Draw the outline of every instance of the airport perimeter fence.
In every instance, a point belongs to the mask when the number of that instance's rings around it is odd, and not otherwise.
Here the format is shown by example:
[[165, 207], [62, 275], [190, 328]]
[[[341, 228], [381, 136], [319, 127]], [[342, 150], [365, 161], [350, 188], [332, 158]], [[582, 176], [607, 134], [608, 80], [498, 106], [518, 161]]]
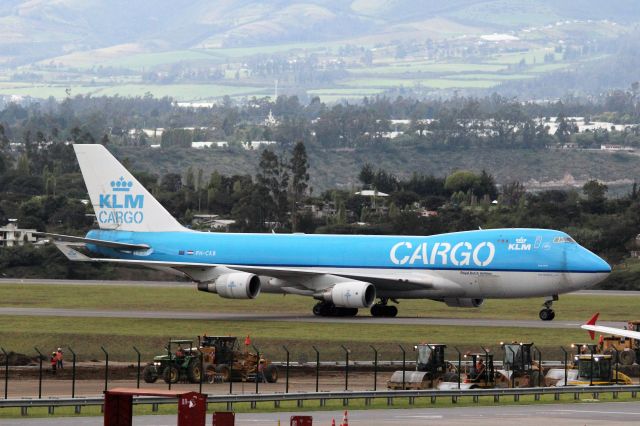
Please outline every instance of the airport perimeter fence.
[[[342, 373], [344, 386], [339, 386], [346, 392], [350, 391], [349, 379], [355, 367], [370, 372], [371, 391], [378, 391], [381, 368], [397, 367], [402, 373], [401, 391], [410, 388], [410, 373], [415, 370], [416, 363], [413, 351], [409, 352], [401, 345], [397, 345], [400, 358], [392, 361], [379, 361], [379, 349], [370, 345], [372, 359], [368, 361], [355, 361], [350, 359], [351, 351], [347, 346], [340, 345], [344, 355], [344, 360], [323, 361], [321, 349], [312, 345], [316, 360], [303, 363], [291, 361], [291, 352], [287, 346], [281, 346], [285, 355], [285, 361], [273, 363], [284, 370], [284, 394], [290, 394], [290, 375], [292, 368], [306, 369], [307, 375], [313, 375], [313, 380], [310, 384], [317, 394], [320, 390], [320, 384], [323, 371], [331, 370], [331, 375], [335, 377], [337, 371]], [[551, 366], [564, 369], [564, 381], [567, 382], [568, 372], [573, 353], [560, 346], [565, 358], [561, 361], [543, 361], [542, 352], [533, 345], [532, 350], [532, 361], [543, 368]], [[76, 385], [78, 381], [96, 377], [95, 370], [89, 374], [84, 370], [86, 377], [81, 377], [77, 367], [79, 355], [72, 347], [64, 347], [71, 355], [71, 360], [64, 361], [66, 365], [71, 364], [70, 393], [72, 399], [77, 398]], [[0, 346], [0, 350], [4, 357], [4, 367], [2, 374], [4, 400], [9, 399], [12, 379], [12, 371], [17, 372], [20, 367], [10, 367], [11, 352]], [[43, 379], [53, 377], [52, 373], [43, 363], [49, 359], [35, 346], [36, 358], [38, 362], [38, 382], [37, 399], [43, 399]], [[136, 388], [141, 386], [143, 368], [147, 363], [143, 363], [141, 351], [133, 345], [132, 350], [136, 357], [134, 364]], [[471, 363], [466, 354], [454, 347], [457, 357], [449, 362], [459, 373], [469, 368]], [[104, 359], [103, 392], [109, 389], [110, 376], [109, 353], [105, 346], [100, 346]], [[262, 380], [259, 374], [252, 374], [250, 382], [242, 382], [241, 393], [245, 393], [244, 384], [255, 386], [254, 394], [259, 394]], [[208, 383], [213, 384], [219, 377], [201, 374], [199, 383], [192, 384], [202, 393], [203, 385]], [[234, 395], [234, 384], [238, 392], [238, 382], [228, 381], [228, 395]], [[531, 383], [538, 387], [543, 386], [544, 375], [537, 374], [537, 383]], [[200, 372], [205, 372], [203, 354], [199, 351]], [[512, 388], [514, 386], [515, 375], [507, 374], [510, 378]], [[260, 349], [252, 346], [259, 359]], [[172, 382], [168, 382], [165, 386], [171, 391]], [[496, 369], [503, 363], [499, 361], [494, 363]], [[506, 365], [505, 370], [509, 373], [512, 366]], [[457, 374], [459, 390], [461, 374]], [[483, 349], [486, 356], [490, 356], [489, 350]], [[15, 381], [19, 381], [25, 376], [15, 377]], [[619, 366], [615, 364], [616, 378]], [[590, 347], [592, 358], [596, 355]], [[408, 354], [412, 355], [411, 360], [406, 359]], [[58, 395], [66, 394], [59, 390]], [[523, 367], [524, 370], [524, 360], [522, 356]]]

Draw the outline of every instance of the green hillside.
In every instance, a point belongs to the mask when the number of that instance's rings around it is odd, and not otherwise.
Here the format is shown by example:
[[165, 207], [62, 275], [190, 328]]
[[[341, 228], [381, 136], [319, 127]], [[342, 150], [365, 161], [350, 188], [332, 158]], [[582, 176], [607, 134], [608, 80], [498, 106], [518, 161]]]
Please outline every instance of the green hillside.
[[[450, 151], [428, 150], [419, 146], [398, 146], [388, 145], [384, 148], [348, 151], [332, 151], [309, 148], [311, 185], [315, 193], [330, 188], [349, 188], [359, 185], [358, 175], [362, 166], [367, 162], [401, 177], [408, 177], [413, 173], [430, 174], [444, 176], [457, 169], [467, 169], [477, 171], [486, 170], [493, 174], [499, 184], [513, 181], [529, 182], [534, 179], [539, 182], [561, 181], [569, 173], [577, 183], [593, 178], [608, 182], [627, 180], [631, 182], [640, 180], [640, 158], [631, 154], [607, 154], [596, 151], [560, 151], [544, 150], [538, 151], [507, 149], [474, 149]], [[209, 149], [200, 150], [186, 149], [161, 150], [133, 148], [118, 148], [116, 155], [120, 158], [129, 158], [137, 168], [160, 174], [171, 172], [184, 174], [188, 167], [202, 168], [206, 175], [215, 170], [225, 175], [242, 174], [254, 174], [259, 162], [260, 151]]]

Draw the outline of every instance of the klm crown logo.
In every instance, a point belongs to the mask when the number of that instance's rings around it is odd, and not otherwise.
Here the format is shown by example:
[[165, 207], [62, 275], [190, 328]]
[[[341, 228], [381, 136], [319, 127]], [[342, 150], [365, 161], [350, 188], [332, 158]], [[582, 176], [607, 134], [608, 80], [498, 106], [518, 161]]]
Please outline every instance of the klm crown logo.
[[522, 244], [526, 243], [527, 239], [523, 237], [520, 237], [515, 240], [517, 244]]
[[97, 214], [98, 221], [103, 224], [129, 224], [133, 223], [138, 224], [144, 220], [144, 195], [130, 192], [133, 186], [133, 180], [127, 180], [122, 176], [118, 179], [110, 181], [111, 193], [99, 194], [99, 210]]
[[129, 192], [132, 186], [133, 186], [133, 182], [131, 181], [125, 181], [124, 177], [121, 176], [118, 181], [111, 181], [110, 185], [111, 185], [112, 190], [115, 192]]

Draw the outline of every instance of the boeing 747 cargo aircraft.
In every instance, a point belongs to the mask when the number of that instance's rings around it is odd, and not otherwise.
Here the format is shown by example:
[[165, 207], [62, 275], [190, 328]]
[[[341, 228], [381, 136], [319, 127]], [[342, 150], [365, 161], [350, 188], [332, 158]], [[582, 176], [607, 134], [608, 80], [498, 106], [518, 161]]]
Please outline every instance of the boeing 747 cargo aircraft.
[[[90, 230], [85, 238], [57, 235], [53, 236], [62, 252], [72, 261], [112, 262], [124, 265], [139, 265], [183, 274], [195, 282], [199, 290], [234, 299], [255, 299], [261, 292], [303, 295], [317, 300], [312, 313], [322, 316], [354, 316], [362, 308], [369, 308], [373, 316], [395, 317], [398, 311], [390, 302], [397, 303], [399, 299], [431, 299], [456, 307], [479, 307], [488, 297], [501, 299], [543, 297], [545, 301], [539, 315], [542, 320], [552, 320], [555, 315], [551, 308], [558, 295], [590, 287], [607, 277], [611, 269], [604, 260], [578, 244], [567, 233], [545, 229], [499, 229], [470, 231], [428, 236], [370, 236], [279, 234], [248, 234], [197, 232], [184, 227], [174, 219], [152, 195], [101, 145], [74, 145], [75, 150], [100, 229]], [[88, 255], [75, 249], [84, 245]]]

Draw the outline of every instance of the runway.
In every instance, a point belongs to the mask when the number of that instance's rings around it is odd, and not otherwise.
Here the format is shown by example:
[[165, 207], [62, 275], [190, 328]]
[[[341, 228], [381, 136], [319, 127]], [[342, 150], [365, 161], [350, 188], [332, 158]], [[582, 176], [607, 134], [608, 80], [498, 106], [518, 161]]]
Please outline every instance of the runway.
[[[31, 279], [9, 278], [0, 278], [0, 285], [67, 285], [90, 286], [122, 286], [145, 287], [177, 287], [194, 286], [194, 283], [187, 281], [143, 281], [121, 280], [76, 280], [54, 279]], [[640, 296], [640, 291], [602, 290], [584, 290], [570, 293], [572, 295], [580, 295], [591, 296], [595, 295], [628, 297], [629, 296]]]
[[[23, 316], [68, 317], [119, 318], [150, 319], [216, 320], [221, 321], [263, 321], [325, 323], [419, 325], [494, 327], [573, 329], [580, 326], [582, 322], [574, 321], [561, 321], [543, 322], [539, 320], [508, 320], [465, 318], [398, 317], [394, 318], [377, 318], [369, 316], [353, 317], [318, 317], [311, 314], [275, 314], [225, 313], [182, 311], [139, 311], [133, 310], [125, 311], [82, 309], [40, 308], [24, 308], [0, 307], [0, 315]], [[625, 326], [624, 322], [604, 322], [598, 324], [616, 327]]]
[[[604, 424], [611, 425], [625, 425], [637, 424], [640, 420], [640, 408], [636, 402], [613, 403], [589, 403], [584, 402], [569, 404], [547, 404], [512, 406], [484, 406], [474, 407], [395, 409], [349, 411], [349, 425], [377, 426], [398, 425], [414, 426], [427, 425], [466, 426], [471, 425], [494, 425], [500, 422], [507, 424], [517, 424], [521, 426], [537, 426], [544, 423], [565, 426], [576, 426]], [[312, 415], [314, 425], [330, 425], [333, 418], [338, 425], [342, 419], [343, 411], [322, 411], [295, 413], [286, 412], [276, 413], [245, 413], [236, 415], [236, 425], [241, 426], [266, 425], [289, 424], [290, 415]], [[3, 424], [14, 426], [58, 426], [103, 425], [102, 417], [69, 417], [67, 418], [4, 419]], [[157, 416], [139, 416], [134, 418], [134, 424], [141, 426], [167, 426], [176, 424], [176, 415], [161, 415]], [[207, 424], [210, 424], [212, 414], [207, 414]]]
[[[508, 320], [471, 318], [415, 317], [375, 318], [370, 316], [344, 317], [335, 318], [314, 316], [310, 313], [262, 313], [258, 314], [225, 312], [164, 311], [152, 310], [107, 310], [85, 309], [45, 308], [0, 307], [0, 315], [54, 317], [130, 318], [139, 319], [168, 319], [234, 321], [267, 321], [290, 322], [328, 323], [414, 325], [500, 327], [574, 329], [583, 323], [575, 320], [543, 322], [539, 320]], [[76, 280], [20, 279], [0, 279], [0, 285], [54, 285], [148, 287], [182, 287], [194, 285], [190, 282], [124, 281]], [[586, 290], [571, 294], [588, 296], [599, 295], [627, 297], [640, 297], [640, 291], [608, 291]], [[603, 321], [598, 324], [614, 327], [621, 327], [627, 325], [623, 322], [611, 322]]]

